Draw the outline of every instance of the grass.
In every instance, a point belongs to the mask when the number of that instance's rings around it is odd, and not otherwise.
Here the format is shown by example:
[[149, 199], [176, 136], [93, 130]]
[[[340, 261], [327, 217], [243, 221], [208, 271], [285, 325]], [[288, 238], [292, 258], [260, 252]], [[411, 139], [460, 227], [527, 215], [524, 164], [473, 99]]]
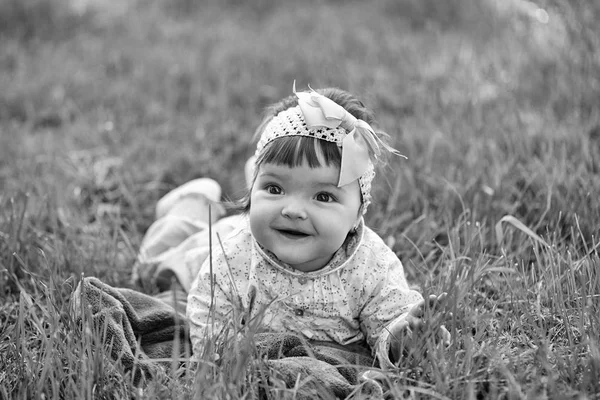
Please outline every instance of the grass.
[[[0, 0], [0, 12], [0, 384], [0, 398], [210, 398], [251, 398], [258, 393], [260, 365], [247, 352], [248, 369], [240, 368], [226, 353], [220, 362], [203, 364], [196, 377], [168, 372], [144, 389], [135, 388], [130, 376], [111, 363], [99, 343], [100, 332], [77, 326], [68, 299], [81, 276], [95, 276], [115, 286], [130, 286], [131, 269], [142, 235], [152, 221], [155, 202], [167, 191], [197, 176], [217, 178], [228, 197], [239, 197], [243, 183], [243, 163], [252, 150], [250, 138], [264, 106], [290, 93], [294, 78], [301, 87], [333, 85], [353, 91], [376, 111], [379, 123], [409, 160], [396, 160], [379, 177], [367, 222], [390, 243], [404, 263], [409, 280], [427, 293], [448, 292], [453, 342], [448, 352], [433, 348], [419, 361], [404, 360], [392, 389], [392, 396], [414, 398], [596, 399], [600, 397], [600, 276], [599, 241], [600, 79], [600, 35], [596, 28], [600, 7], [593, 2], [459, 0], [445, 1], [382, 0], [376, 3], [328, 1], [129, 1], [118, 7], [98, 1], [74, 10], [66, 1], [32, 0]], [[279, 388], [271, 398], [293, 398], [293, 391]]]

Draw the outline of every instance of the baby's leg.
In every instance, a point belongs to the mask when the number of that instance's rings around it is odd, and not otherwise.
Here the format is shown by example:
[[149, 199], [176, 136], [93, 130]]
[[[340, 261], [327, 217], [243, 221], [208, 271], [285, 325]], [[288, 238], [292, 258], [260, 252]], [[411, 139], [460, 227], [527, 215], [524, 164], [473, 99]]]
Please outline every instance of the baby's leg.
[[144, 287], [158, 286], [159, 290], [167, 290], [178, 273], [172, 269], [161, 269], [162, 262], [168, 257], [172, 258], [173, 252], [177, 252], [177, 248], [191, 236], [207, 230], [209, 221], [214, 222], [223, 216], [224, 210], [220, 204], [221, 188], [216, 181], [206, 178], [201, 178], [189, 182], [173, 190], [160, 199], [156, 207], [156, 220], [150, 227], [143, 238], [139, 253], [138, 262], [134, 268], [134, 281]]
[[[158, 202], [156, 208], [156, 219], [158, 220], [168, 215], [175, 216], [180, 216], [189, 219], [206, 223], [209, 221], [208, 208], [208, 203], [219, 203], [221, 196], [221, 187], [217, 182], [209, 178], [200, 178], [188, 182], [174, 189], [161, 198]], [[213, 216], [213, 222], [218, 219]]]

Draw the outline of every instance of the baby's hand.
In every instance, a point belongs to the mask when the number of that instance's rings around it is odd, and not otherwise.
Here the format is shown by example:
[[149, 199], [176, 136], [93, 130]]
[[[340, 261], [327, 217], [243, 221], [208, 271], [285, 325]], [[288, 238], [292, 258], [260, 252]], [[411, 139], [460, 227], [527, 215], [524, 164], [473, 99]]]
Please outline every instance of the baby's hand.
[[422, 300], [413, 306], [404, 320], [394, 325], [390, 329], [391, 336], [390, 351], [390, 357], [392, 361], [396, 363], [403, 357], [424, 346], [427, 334], [434, 333], [436, 342], [442, 343], [446, 346], [450, 344], [451, 335], [447, 329], [440, 323], [444, 316], [440, 311], [446, 298], [446, 292], [438, 296], [434, 295], [430, 295], [427, 301]]

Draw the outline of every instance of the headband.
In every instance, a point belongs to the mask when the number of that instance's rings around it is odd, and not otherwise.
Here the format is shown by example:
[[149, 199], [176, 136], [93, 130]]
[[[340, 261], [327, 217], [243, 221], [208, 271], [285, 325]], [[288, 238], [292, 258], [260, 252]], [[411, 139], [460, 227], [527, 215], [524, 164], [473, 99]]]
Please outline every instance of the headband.
[[358, 179], [363, 201], [363, 214], [371, 200], [371, 184], [375, 175], [374, 166], [381, 154], [382, 148], [392, 153], [400, 155], [397, 151], [381, 141], [368, 123], [355, 117], [334, 101], [318, 93], [309, 86], [310, 92], [296, 92], [294, 81], [293, 91], [298, 99], [298, 106], [288, 108], [274, 116], [265, 126], [258, 143], [255, 155], [259, 155], [268, 143], [282, 136], [307, 136], [336, 143], [341, 149], [342, 156], [338, 186], [343, 186]]

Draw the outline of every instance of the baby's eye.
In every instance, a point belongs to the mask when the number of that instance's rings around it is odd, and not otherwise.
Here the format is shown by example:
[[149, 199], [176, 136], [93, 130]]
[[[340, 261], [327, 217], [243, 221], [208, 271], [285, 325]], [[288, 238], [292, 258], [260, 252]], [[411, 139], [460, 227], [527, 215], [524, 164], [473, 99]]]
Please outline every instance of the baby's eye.
[[278, 195], [282, 193], [282, 189], [278, 186], [273, 184], [270, 184], [266, 186], [265, 189], [269, 194]]
[[320, 202], [331, 202], [335, 201], [335, 198], [330, 194], [325, 192], [321, 192], [316, 195], [316, 200]]

